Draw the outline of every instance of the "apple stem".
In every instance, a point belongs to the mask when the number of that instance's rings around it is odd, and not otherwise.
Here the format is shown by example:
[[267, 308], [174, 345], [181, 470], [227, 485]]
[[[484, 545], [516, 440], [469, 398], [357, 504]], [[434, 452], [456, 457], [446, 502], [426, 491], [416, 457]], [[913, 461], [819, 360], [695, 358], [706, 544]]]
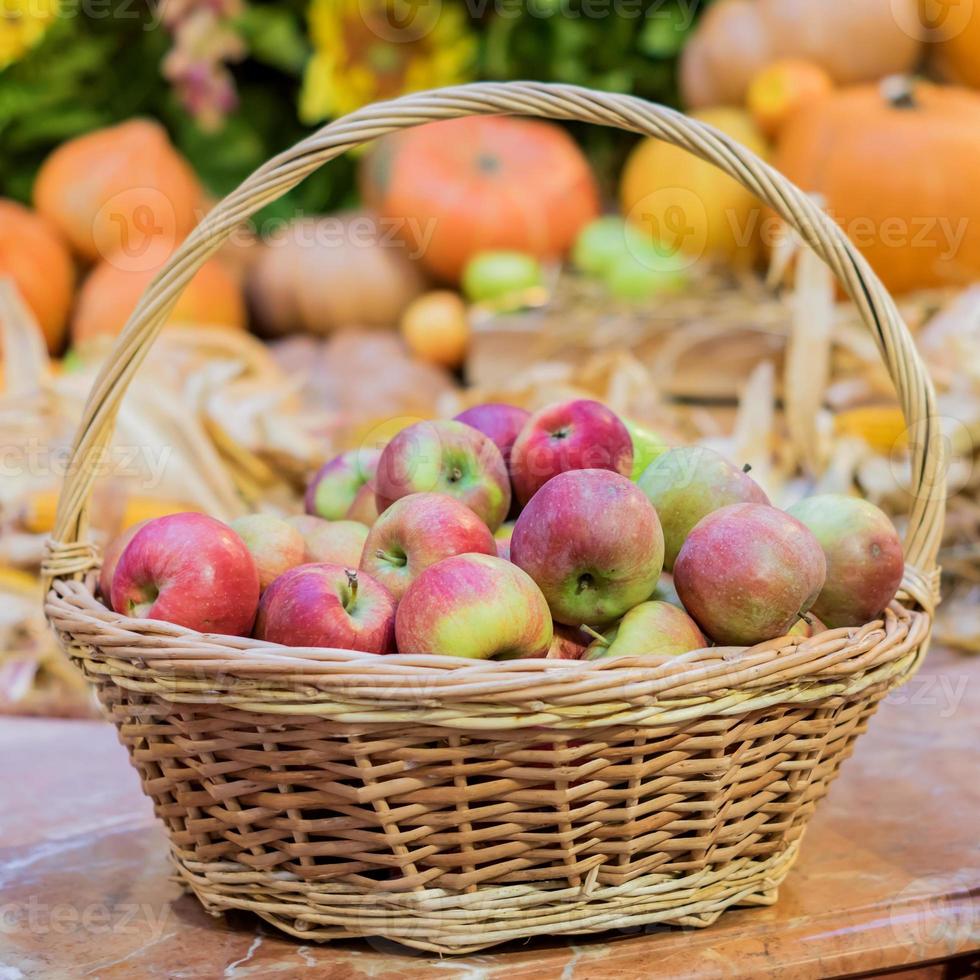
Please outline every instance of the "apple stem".
[[407, 559], [405, 555], [398, 556], [389, 553], [379, 548], [375, 553], [377, 558], [381, 560], [397, 566], [403, 566], [407, 564]]
[[358, 587], [358, 576], [356, 571], [351, 569], [345, 569], [349, 588], [350, 588], [350, 597], [347, 609], [356, 602]]
[[458, 466], [453, 468], [450, 472], [449, 476], [450, 482], [456, 483], [460, 481], [463, 475], [461, 470]]
[[581, 630], [591, 636], [605, 646], [609, 646], [609, 642], [605, 636], [590, 626], [583, 623], [580, 627]]

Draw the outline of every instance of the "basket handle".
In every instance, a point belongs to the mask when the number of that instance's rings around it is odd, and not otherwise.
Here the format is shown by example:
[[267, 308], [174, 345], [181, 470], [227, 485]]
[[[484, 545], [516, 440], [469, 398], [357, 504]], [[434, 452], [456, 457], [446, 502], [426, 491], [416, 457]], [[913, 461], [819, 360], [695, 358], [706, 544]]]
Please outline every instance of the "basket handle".
[[723, 133], [678, 112], [634, 97], [564, 85], [524, 82], [472, 84], [420, 93], [365, 107], [335, 121], [263, 165], [209, 213], [173, 255], [140, 300], [92, 386], [75, 439], [44, 569], [45, 579], [80, 577], [99, 563], [94, 547], [86, 543], [87, 509], [100, 455], [108, 447], [121, 399], [188, 281], [240, 223], [285, 193], [333, 157], [388, 133], [435, 121], [473, 115], [520, 115], [603, 124], [658, 138], [685, 149], [730, 175], [788, 222], [835, 273], [873, 335], [896, 388], [910, 432], [912, 448], [912, 504], [904, 546], [908, 568], [904, 588], [923, 608], [932, 609], [938, 593], [937, 555], [942, 529], [945, 499], [945, 461], [932, 384], [892, 298], [844, 233], [810, 198], [762, 160]]

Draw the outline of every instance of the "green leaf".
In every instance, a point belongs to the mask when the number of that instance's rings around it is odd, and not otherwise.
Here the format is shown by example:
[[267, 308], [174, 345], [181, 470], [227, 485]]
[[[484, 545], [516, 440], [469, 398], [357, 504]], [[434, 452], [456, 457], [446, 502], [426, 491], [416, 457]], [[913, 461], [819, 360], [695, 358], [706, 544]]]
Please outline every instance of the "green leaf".
[[639, 51], [652, 58], [668, 58], [676, 56], [680, 51], [686, 39], [690, 26], [690, 18], [675, 5], [651, 10], [645, 22], [638, 41]]
[[258, 61], [294, 76], [299, 76], [308, 57], [310, 50], [298, 19], [292, 12], [272, 6], [248, 6], [236, 23], [250, 48], [250, 55]]

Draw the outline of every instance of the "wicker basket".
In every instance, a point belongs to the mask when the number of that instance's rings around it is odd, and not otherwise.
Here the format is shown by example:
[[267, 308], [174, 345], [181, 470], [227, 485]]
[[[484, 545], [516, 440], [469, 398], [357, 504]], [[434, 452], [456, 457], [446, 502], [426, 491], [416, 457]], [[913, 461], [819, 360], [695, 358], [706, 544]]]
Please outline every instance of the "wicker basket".
[[[935, 562], [945, 496], [932, 389], [895, 305], [842, 232], [801, 192], [730, 138], [682, 115], [634, 98], [564, 86], [513, 83], [461, 86], [368, 107], [333, 123], [261, 168], [205, 218], [143, 297], [94, 387], [79, 431], [45, 570], [51, 584], [45, 610], [71, 656], [93, 684], [168, 832], [178, 876], [210, 910], [247, 909], [306, 941], [380, 935], [425, 950], [462, 953], [521, 937], [594, 932], [655, 922], [705, 926], [731, 905], [770, 904], [795, 857], [807, 820], [882, 697], [916, 670], [928, 644], [938, 579]], [[434, 656], [372, 656], [344, 650], [287, 648], [117, 616], [92, 596], [98, 555], [84, 539], [88, 496], [121, 399], [184, 285], [238, 223], [347, 149], [394, 130], [468, 114], [516, 114], [600, 123], [662, 138], [718, 165], [786, 219], [834, 270], [874, 335], [900, 396], [914, 439], [914, 486], [906, 541], [907, 571], [900, 598], [881, 618], [860, 628], [830, 630], [811, 639], [784, 637], [749, 649], [711, 648], [668, 660], [474, 662]]]

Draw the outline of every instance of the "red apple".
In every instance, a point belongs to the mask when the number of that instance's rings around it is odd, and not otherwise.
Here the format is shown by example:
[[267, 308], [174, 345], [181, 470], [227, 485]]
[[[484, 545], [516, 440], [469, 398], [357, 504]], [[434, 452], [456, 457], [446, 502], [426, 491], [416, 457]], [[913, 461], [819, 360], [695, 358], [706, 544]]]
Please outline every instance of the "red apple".
[[114, 571], [120, 557], [125, 548], [139, 530], [149, 522], [149, 518], [138, 522], [125, 529], [111, 539], [104, 550], [98, 582], [99, 591], [106, 604], [111, 605], [111, 587]]
[[514, 489], [520, 505], [525, 505], [542, 486], [558, 474], [571, 470], [602, 469], [629, 476], [632, 470], [633, 446], [629, 431], [616, 414], [599, 402], [585, 399], [577, 399], [548, 406], [531, 416], [517, 437], [511, 452], [510, 467]]
[[827, 562], [826, 582], [812, 608], [817, 617], [832, 628], [862, 625], [878, 617], [896, 595], [904, 574], [904, 556], [901, 542], [892, 522], [878, 507], [863, 499], [839, 494], [823, 494], [808, 498], [789, 508], [789, 512], [811, 530], [821, 545]]
[[501, 453], [489, 438], [466, 424], [452, 420], [416, 423], [400, 431], [383, 450], [379, 461], [376, 479], [377, 506], [380, 514], [393, 502], [412, 493], [435, 492], [447, 494], [466, 504], [493, 532], [507, 516], [511, 498], [510, 480]]
[[374, 487], [371, 483], [367, 483], [358, 490], [352, 503], [345, 515], [345, 519], [356, 521], [370, 528], [378, 518], [378, 512]]
[[399, 651], [403, 653], [432, 653], [478, 659], [506, 659], [544, 656], [552, 642], [552, 621], [545, 598], [530, 577], [508, 561], [482, 554], [466, 554], [444, 559], [422, 572], [409, 588], [399, 604], [396, 619], [396, 634]]
[[511, 541], [511, 560], [529, 574], [545, 594], [555, 620], [572, 626], [607, 624], [652, 595], [663, 565], [663, 536], [657, 514], [645, 495], [625, 476], [603, 469], [580, 469], [559, 474], [543, 486], [528, 503], [517, 520]]
[[750, 645], [787, 634], [801, 616], [810, 609], [824, 585], [827, 567], [819, 542], [804, 524], [782, 511], [767, 505], [746, 502], [721, 508], [704, 517], [689, 534], [680, 551], [673, 572], [675, 587], [685, 608], [703, 630], [720, 645]]
[[665, 535], [665, 569], [671, 570], [683, 543], [694, 526], [706, 515], [725, 506], [738, 503], [768, 504], [769, 500], [765, 493], [751, 477], [713, 450], [698, 445], [671, 449], [654, 460], [639, 478], [638, 484], [657, 510]]
[[400, 498], [382, 513], [369, 533], [363, 548], [360, 566], [388, 589], [397, 600], [401, 599], [407, 589], [423, 570], [445, 558], [467, 553], [496, 554], [496, 543], [487, 526], [466, 506], [448, 495], [436, 493], [419, 493]]
[[256, 622], [255, 635], [258, 639], [290, 646], [321, 647], [355, 650], [379, 654], [392, 652], [396, 602], [387, 590], [367, 574], [334, 564], [314, 563], [298, 566], [279, 577], [263, 595]]
[[259, 575], [260, 589], [264, 590], [282, 573], [306, 561], [304, 539], [298, 530], [282, 519], [269, 514], [251, 514], [233, 520], [230, 526], [244, 541], [255, 562]]
[[305, 508], [308, 513], [329, 520], [343, 519], [352, 505], [359, 490], [366, 485], [372, 485], [380, 454], [378, 449], [363, 448], [345, 452], [332, 459], [319, 469], [307, 487], [305, 498]]
[[242, 539], [226, 524], [200, 513], [177, 513], [148, 521], [130, 540], [117, 563], [111, 587], [112, 606], [116, 611], [130, 616], [167, 621], [196, 631], [230, 635], [247, 635], [254, 621], [259, 598], [259, 576], [254, 560]]
[[470, 408], [457, 415], [455, 419], [476, 429], [491, 439], [499, 449], [504, 459], [505, 464], [509, 464], [512, 447], [520, 431], [530, 417], [530, 413], [523, 408], [503, 403], [484, 403]]

